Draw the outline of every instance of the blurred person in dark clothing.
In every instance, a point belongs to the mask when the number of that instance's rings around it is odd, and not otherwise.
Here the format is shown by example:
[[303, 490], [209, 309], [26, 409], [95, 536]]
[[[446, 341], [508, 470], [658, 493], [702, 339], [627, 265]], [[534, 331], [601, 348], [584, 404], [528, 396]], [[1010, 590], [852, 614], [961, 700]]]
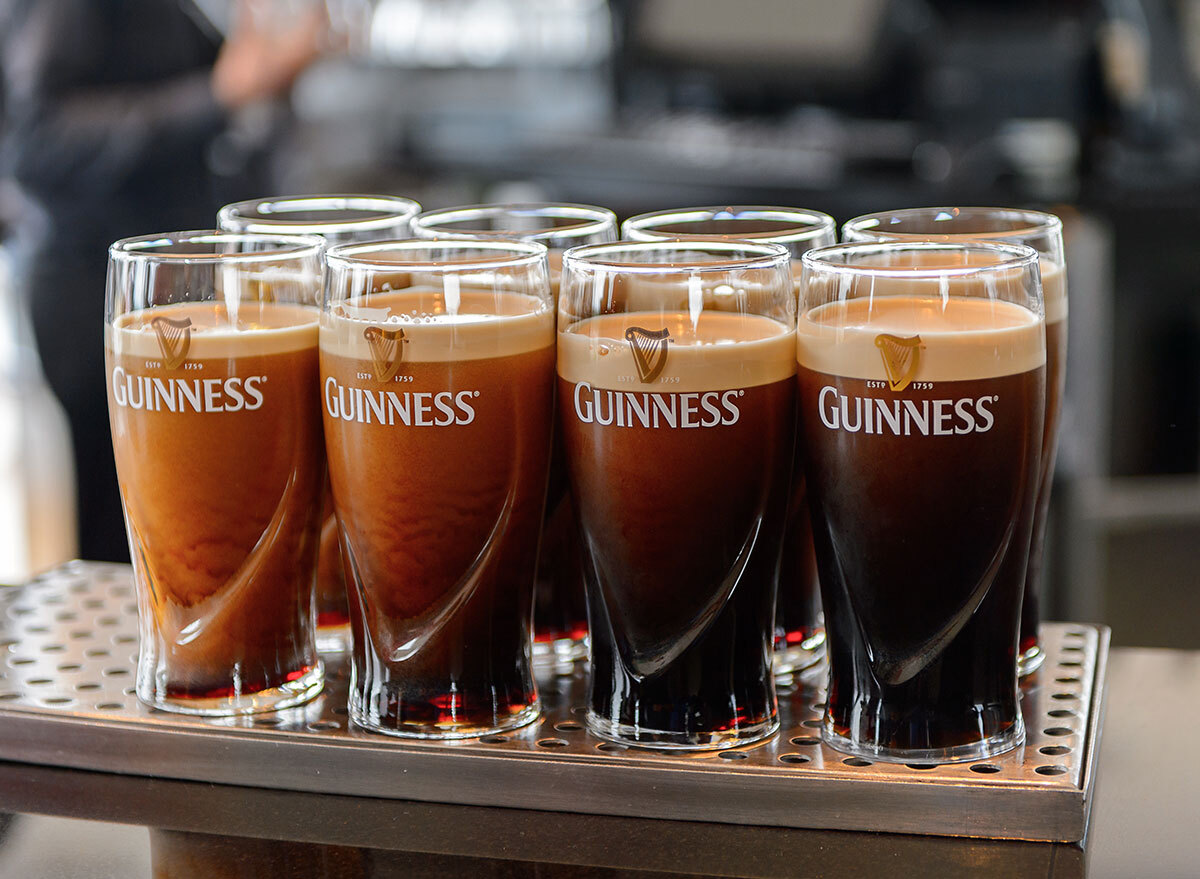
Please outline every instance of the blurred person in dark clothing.
[[323, 5], [283, 22], [272, 16], [270, 4], [240, 2], [228, 37], [224, 40], [192, 0], [0, 0], [0, 67], [3, 77], [3, 128], [0, 135], [0, 214], [16, 232], [8, 243], [28, 299], [45, 375], [68, 413], [75, 449], [81, 555], [85, 558], [121, 560], [128, 554], [111, 448], [103, 362], [102, 320], [108, 244], [120, 237], [213, 226], [216, 211], [223, 202], [260, 194], [262, 181], [219, 179], [212, 169], [214, 156], [229, 152], [231, 122], [243, 108], [285, 95], [294, 80], [316, 57], [323, 26]]

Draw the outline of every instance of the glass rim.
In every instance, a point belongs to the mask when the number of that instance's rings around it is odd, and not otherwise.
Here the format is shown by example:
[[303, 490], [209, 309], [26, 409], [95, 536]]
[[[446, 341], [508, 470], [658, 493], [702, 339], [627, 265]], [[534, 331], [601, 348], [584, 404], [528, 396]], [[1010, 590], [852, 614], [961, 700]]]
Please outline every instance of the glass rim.
[[[435, 233], [429, 237], [476, 236], [481, 239], [496, 238], [517, 238], [525, 240], [538, 240], [546, 238], [577, 238], [602, 232], [611, 226], [616, 231], [618, 227], [616, 214], [608, 208], [576, 203], [532, 202], [528, 203], [489, 203], [458, 206], [422, 211], [412, 219], [413, 232]], [[480, 220], [514, 214], [533, 217], [549, 217], [580, 221], [572, 224], [539, 230], [500, 230], [464, 227], [459, 229], [447, 228], [450, 224], [463, 220]]]
[[[433, 273], [454, 273], [525, 267], [547, 260], [548, 248], [542, 243], [508, 240], [453, 238], [412, 238], [386, 241], [350, 243], [332, 246], [326, 253], [326, 263], [331, 267], [392, 269], [399, 267]], [[507, 255], [494, 258], [483, 258], [458, 262], [446, 262], [429, 259], [416, 259], [405, 261], [389, 261], [378, 258], [368, 258], [359, 254], [402, 253], [406, 251], [427, 250], [436, 248], [465, 251], [472, 250], [494, 251]]]
[[[307, 195], [265, 197], [226, 204], [218, 212], [218, 224], [236, 220], [243, 228], [239, 231], [267, 233], [284, 230], [302, 234], [328, 234], [389, 228], [399, 220], [412, 220], [421, 210], [420, 204], [412, 199], [400, 196], [357, 194], [315, 194]], [[288, 213], [305, 210], [325, 211], [352, 210], [378, 212], [380, 216], [364, 218], [329, 219], [320, 221], [286, 219]], [[269, 210], [264, 216], [261, 208], [272, 205], [287, 207], [273, 216]]]
[[[1026, 244], [985, 242], [974, 240], [939, 242], [924, 240], [905, 241], [872, 241], [843, 243], [808, 251], [801, 258], [803, 267], [810, 271], [834, 274], [894, 278], [929, 278], [952, 277], [959, 278], [1035, 267], [1039, 266], [1039, 253]], [[878, 266], [841, 261], [857, 255], [932, 252], [982, 252], [1001, 257], [997, 262], [986, 265], [942, 266]]]
[[[563, 255], [563, 273], [570, 268], [584, 267], [625, 274], [661, 274], [665, 272], [685, 272], [691, 274], [780, 267], [788, 265], [792, 258], [790, 253], [782, 244], [767, 242], [755, 242], [738, 239], [672, 238], [652, 241], [633, 241], [627, 240], [580, 246], [567, 250]], [[668, 261], [649, 263], [634, 263], [602, 258], [605, 253], [654, 252], [706, 252], [712, 254], [758, 252], [753, 256], [730, 256], [710, 262], [683, 265]]]
[[[213, 229], [160, 233], [119, 239], [109, 247], [109, 258], [118, 261], [160, 262], [164, 264], [215, 264], [269, 262], [287, 258], [319, 257], [324, 250], [326, 242], [320, 236], [250, 232], [233, 232]], [[176, 253], [160, 248], [175, 247], [186, 244], [217, 244], [224, 243], [255, 243], [276, 244], [276, 248], [246, 252]]]
[[[1051, 213], [1028, 209], [978, 206], [956, 207], [943, 206], [939, 207], [911, 208], [876, 212], [860, 215], [845, 222], [842, 227], [844, 236], [846, 231], [880, 240], [929, 240], [935, 237], [946, 241], [1025, 238], [1062, 232], [1062, 219]], [[1010, 230], [990, 232], [912, 232], [886, 231], [878, 225], [892, 218], [907, 220], [922, 218], [931, 219], [935, 222], [943, 213], [948, 219], [989, 217], [1014, 220], [1023, 225]]]
[[[771, 243], [808, 241], [825, 233], [832, 233], [836, 238], [837, 222], [830, 214], [803, 208], [763, 205], [727, 205], [723, 206], [702, 206], [662, 210], [635, 215], [624, 222], [621, 227], [626, 234], [653, 235], [653, 238], [634, 238], [630, 236], [632, 240], [669, 240], [675, 238], [760, 241]], [[795, 221], [804, 228], [771, 232], [751, 232], [743, 236], [732, 233], [681, 232], [672, 234], [657, 231], [656, 224], [669, 222], [686, 223], [726, 220], [736, 222], [743, 218], [749, 219]]]

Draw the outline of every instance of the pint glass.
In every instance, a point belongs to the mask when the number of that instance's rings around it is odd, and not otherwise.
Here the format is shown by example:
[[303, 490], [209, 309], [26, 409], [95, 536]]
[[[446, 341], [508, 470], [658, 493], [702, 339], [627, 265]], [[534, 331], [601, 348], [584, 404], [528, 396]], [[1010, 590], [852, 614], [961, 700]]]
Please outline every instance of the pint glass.
[[[566, 672], [587, 655], [587, 623], [577, 519], [568, 488], [561, 442], [556, 432], [553, 445], [551, 469], [534, 596], [534, 665]], [[563, 251], [569, 247], [614, 241], [617, 237], [616, 215], [606, 208], [573, 204], [533, 203], [462, 206], [423, 212], [414, 221], [414, 234], [421, 238], [444, 237], [482, 239], [513, 239], [540, 243], [549, 248], [550, 284], [554, 297], [558, 297]]]
[[335, 246], [328, 255], [329, 280], [320, 333], [322, 403], [331, 482], [346, 567], [354, 639], [349, 709], [353, 721], [367, 729], [410, 738], [464, 738], [521, 726], [538, 717], [539, 705], [531, 671], [531, 608], [533, 580], [549, 463], [556, 337], [544, 246], [519, 242], [445, 240]]
[[[779, 206], [713, 206], [660, 211], [631, 217], [622, 224], [624, 238], [640, 241], [665, 240], [679, 237], [722, 240], [742, 240], [781, 244], [791, 253], [793, 277], [799, 282], [801, 255], [811, 249], [830, 245], [836, 242], [836, 224], [832, 217], [816, 211]], [[805, 499], [803, 469], [794, 465], [793, 482], [781, 558], [775, 616], [775, 647], [774, 668], [777, 676], [788, 676], [816, 665], [824, 654], [825, 633], [811, 530]]]
[[314, 643], [314, 579], [324, 467], [319, 400], [317, 339], [324, 242], [312, 237], [188, 232], [122, 240], [111, 246], [105, 326], [108, 397], [115, 456], [138, 594], [140, 647], [136, 689], [140, 700], [163, 710], [197, 714], [237, 714], [283, 708], [305, 702], [321, 690], [323, 674]]
[[[403, 197], [368, 195], [306, 195], [264, 198], [225, 205], [218, 214], [218, 227], [226, 231], [318, 235], [329, 245], [404, 238], [409, 236], [411, 219], [421, 210], [419, 203]], [[317, 572], [317, 647], [323, 653], [341, 653], [349, 650], [350, 632], [344, 573], [338, 540], [337, 525], [327, 484], [324, 494]]]
[[600, 245], [571, 249], [565, 255], [559, 309], [559, 409], [568, 469], [580, 519], [592, 643], [587, 726], [595, 735], [629, 744], [676, 749], [729, 747], [769, 736], [779, 727], [771, 662], [775, 576], [788, 500], [795, 416], [794, 298], [787, 250], [778, 245], [740, 242], [675, 241]]
[[883, 240], [930, 240], [947, 242], [981, 240], [1029, 245], [1038, 251], [1045, 302], [1047, 353], [1046, 403], [1041, 465], [1029, 561], [1025, 579], [1019, 659], [1021, 675], [1029, 674], [1041, 666], [1045, 657], [1038, 640], [1044, 545], [1065, 384], [1067, 334], [1067, 283], [1061, 220], [1052, 214], [1003, 208], [966, 208], [907, 209], [862, 216], [845, 223], [844, 238], [848, 241]]
[[826, 248], [804, 255], [797, 339], [800, 435], [827, 627], [830, 674], [823, 734], [832, 747], [873, 760], [908, 762], [974, 760], [998, 754], [1022, 742], [1024, 731], [1018, 705], [1016, 657], [1022, 592], [1037, 491], [1045, 400], [1045, 336], [1043, 306], [1036, 251], [1023, 245], [907, 243], [870, 243]]

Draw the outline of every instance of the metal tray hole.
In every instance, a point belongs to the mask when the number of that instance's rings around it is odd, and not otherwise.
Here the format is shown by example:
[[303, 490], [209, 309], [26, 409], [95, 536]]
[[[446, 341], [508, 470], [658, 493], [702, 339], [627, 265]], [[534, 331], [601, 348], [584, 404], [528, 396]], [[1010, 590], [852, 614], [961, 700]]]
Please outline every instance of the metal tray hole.
[[104, 669], [102, 673], [104, 676], [111, 677], [123, 676], [129, 674], [129, 669], [122, 667], [114, 667], [110, 668]]
[[109, 650], [105, 648], [90, 648], [84, 651], [84, 655], [91, 658], [107, 657], [111, 655]]
[[127, 596], [131, 594], [131, 588], [128, 586], [116, 586], [110, 590], [111, 594], [122, 597]]
[[1076, 694], [1065, 692], [1051, 694], [1052, 699], [1059, 701], [1077, 700], [1080, 697]]
[[582, 724], [574, 721], [565, 721], [555, 724], [554, 729], [558, 731], [570, 732], [575, 731], [579, 731], [583, 729]]
[[570, 709], [571, 713], [578, 716], [585, 716], [587, 712], [586, 706], [575, 706]]
[[136, 614], [138, 609], [137, 603], [129, 603], [124, 606], [125, 612], [129, 614]]
[[628, 750], [628, 746], [622, 744], [611, 742], [604, 742], [596, 746], [598, 750], [607, 753], [611, 753], [620, 752]]
[[1061, 651], [1065, 653], [1077, 653], [1083, 651], [1083, 647], [1080, 645], [1065, 645], [1061, 647]]
[[1078, 712], [1072, 709], [1067, 709], [1055, 709], [1047, 712], [1048, 716], [1056, 718], [1065, 718], [1078, 716]]
[[348, 708], [345, 706], [336, 706], [330, 709], [331, 713], [341, 716], [347, 716], [349, 712]]
[[501, 735], [487, 735], [480, 738], [481, 742], [489, 744], [503, 744], [509, 740], [507, 736]]
[[44, 678], [37, 678], [29, 679], [25, 682], [29, 685], [42, 686], [53, 684], [53, 679], [42, 677]]
[[825, 702], [817, 702], [812, 705], [813, 710], [820, 712], [823, 712], [827, 707]]
[[995, 764], [982, 763], [972, 765], [969, 767], [971, 771], [980, 774], [996, 774], [1001, 772], [1001, 768]]
[[93, 598], [91, 599], [87, 599], [82, 602], [82, 606], [88, 609], [98, 609], [103, 607], [105, 603], [102, 599], [97, 599]]
[[823, 725], [822, 719], [810, 719], [802, 722], [802, 726], [815, 729], [821, 729]]
[[122, 710], [125, 707], [123, 703], [117, 702], [103, 702], [96, 705], [97, 710], [112, 711]]
[[73, 703], [74, 700], [68, 697], [60, 696], [50, 697], [41, 700], [48, 705], [64, 705]]
[[137, 643], [138, 638], [134, 635], [118, 635], [113, 638], [114, 643], [119, 644], [124, 644]]
[[737, 751], [724, 751], [719, 754], [720, 759], [731, 760], [742, 760], [747, 759], [748, 755], [746, 753]]
[[46, 634], [49, 632], [49, 628], [43, 625], [27, 626], [26, 631], [31, 634]]
[[33, 664], [35, 660], [31, 658], [23, 657], [16, 657], [9, 660], [9, 665], [15, 667]]
[[49, 644], [51, 645], [46, 645], [41, 648], [42, 652], [47, 653], [60, 653], [65, 652], [66, 648], [64, 645], [58, 644]]
[[87, 582], [79, 582], [70, 586], [69, 589], [72, 593], [81, 594], [88, 592], [91, 588]]
[[789, 740], [791, 744], [799, 746], [814, 746], [820, 744], [820, 738], [813, 736], [796, 736]]
[[1082, 662], [1073, 660], [1069, 660], [1067, 661], [1062, 661], [1057, 664], [1061, 667], [1068, 668], [1082, 668]]
[[1081, 678], [1077, 676], [1066, 676], [1064, 677], [1058, 677], [1054, 679], [1056, 683], [1065, 684], [1075, 684], [1081, 682]]
[[536, 742], [537, 746], [544, 748], [553, 749], [570, 746], [566, 740], [559, 738], [545, 738], [539, 740]]
[[1051, 727], [1043, 730], [1044, 734], [1051, 736], [1058, 737], [1065, 736], [1073, 734], [1073, 730], [1065, 727]]
[[33, 613], [34, 608], [23, 606], [10, 608], [10, 614], [15, 617], [27, 616]]
[[123, 690], [123, 694], [131, 696], [136, 694], [136, 688], [132, 687], [128, 687]]
[[1073, 630], [1068, 630], [1065, 634], [1070, 637], [1081, 638], [1085, 638], [1087, 633], [1085, 631], [1077, 629], [1071, 629]]
[[906, 766], [911, 769], [924, 771], [936, 769], [939, 764], [933, 763], [907, 763]]
[[811, 762], [811, 758], [807, 755], [792, 753], [786, 753], [779, 756], [780, 762], [791, 764], [802, 764]]
[[78, 630], [70, 633], [69, 637], [74, 640], [81, 640], [90, 639], [93, 635], [92, 631], [82, 630]]
[[265, 727], [276, 727], [282, 725], [283, 721], [281, 718], [275, 717], [260, 717], [262, 718], [257, 718], [252, 721], [254, 725]]
[[72, 672], [80, 670], [82, 666], [77, 663], [62, 663], [57, 666], [57, 670], [63, 672]]
[[851, 757], [845, 759], [842, 761], [844, 765], [855, 767], [864, 767], [873, 765], [872, 762], [858, 757]]
[[1036, 768], [1035, 772], [1041, 775], [1048, 776], [1057, 776], [1065, 774], [1069, 772], [1069, 767], [1060, 765], [1044, 765]]
[[119, 623], [118, 618], [111, 616], [106, 616], [98, 619], [97, 622], [100, 626], [107, 627], [116, 627]]
[[61, 611], [55, 614], [55, 620], [59, 622], [71, 622], [77, 620], [77, 614], [70, 611]]
[[308, 724], [307, 729], [311, 731], [326, 731], [340, 729], [342, 724], [334, 721], [317, 721]]
[[21, 694], [13, 692], [0, 692], [0, 700], [7, 701], [15, 700], [19, 698]]
[[1071, 752], [1072, 749], [1068, 746], [1062, 745], [1056, 745], [1052, 746], [1044, 746], [1039, 748], [1039, 752], [1048, 756], [1060, 756]]
[[75, 689], [79, 691], [92, 691], [101, 689], [101, 685], [99, 683], [91, 682], [84, 682], [77, 685]]

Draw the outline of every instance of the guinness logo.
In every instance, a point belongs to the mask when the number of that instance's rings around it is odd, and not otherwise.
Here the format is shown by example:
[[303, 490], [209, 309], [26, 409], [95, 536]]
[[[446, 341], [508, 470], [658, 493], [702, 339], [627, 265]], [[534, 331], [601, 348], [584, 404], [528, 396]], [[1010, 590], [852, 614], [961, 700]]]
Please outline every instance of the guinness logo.
[[153, 318], [150, 322], [158, 341], [166, 369], [171, 370], [178, 369], [186, 359], [190, 346], [190, 338], [192, 323], [189, 317], [179, 320], [159, 316]]
[[667, 327], [657, 331], [653, 331], [638, 327], [629, 327], [625, 332], [625, 339], [629, 342], [634, 361], [640, 380], [644, 383], [653, 382], [661, 373], [666, 365], [670, 336]]
[[920, 353], [924, 348], [919, 335], [905, 338], [887, 334], [881, 334], [875, 337], [875, 345], [880, 350], [890, 388], [894, 392], [901, 391], [908, 387], [916, 375], [920, 360]]
[[403, 360], [403, 345], [406, 341], [403, 329], [386, 330], [371, 325], [365, 329], [363, 334], [368, 343], [373, 361], [376, 380], [380, 383], [388, 383], [393, 379]]

